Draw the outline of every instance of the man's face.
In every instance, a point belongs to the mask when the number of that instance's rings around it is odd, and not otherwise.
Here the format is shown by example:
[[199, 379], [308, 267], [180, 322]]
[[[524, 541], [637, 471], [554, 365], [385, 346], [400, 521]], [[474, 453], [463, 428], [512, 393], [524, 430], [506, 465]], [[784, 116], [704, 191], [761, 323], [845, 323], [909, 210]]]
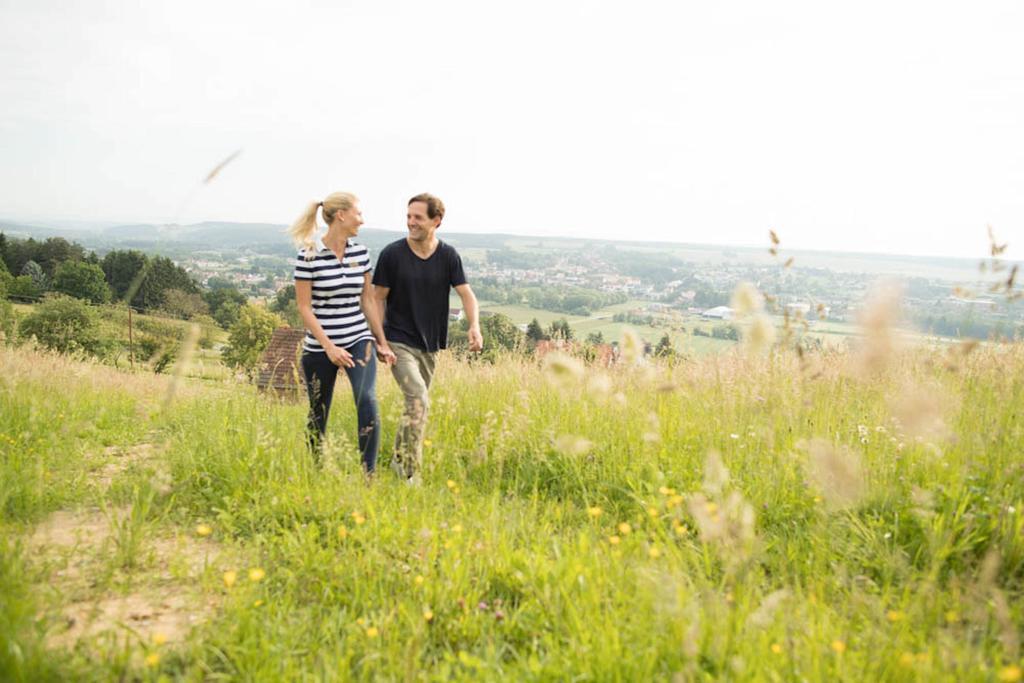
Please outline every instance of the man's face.
[[434, 233], [440, 224], [440, 218], [429, 218], [427, 211], [428, 211], [427, 203], [418, 201], [410, 203], [407, 210], [407, 226], [409, 233], [409, 238], [414, 241], [428, 241], [432, 240]]

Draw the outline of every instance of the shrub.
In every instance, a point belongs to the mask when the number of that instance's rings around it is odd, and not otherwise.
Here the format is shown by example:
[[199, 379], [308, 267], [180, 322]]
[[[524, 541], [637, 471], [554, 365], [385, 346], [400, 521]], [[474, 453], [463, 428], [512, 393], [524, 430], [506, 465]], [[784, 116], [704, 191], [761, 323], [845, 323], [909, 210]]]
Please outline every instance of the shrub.
[[83, 351], [97, 356], [104, 350], [99, 331], [99, 324], [97, 315], [88, 305], [77, 299], [62, 295], [55, 295], [47, 298], [19, 323], [19, 335], [24, 338], [35, 337], [39, 344], [49, 349], [63, 353], [72, 353]]
[[228, 343], [222, 352], [222, 358], [227, 365], [242, 370], [251, 375], [256, 371], [260, 358], [268, 345], [274, 330], [284, 324], [280, 317], [254, 305], [248, 304], [240, 308], [238, 318], [231, 329]]

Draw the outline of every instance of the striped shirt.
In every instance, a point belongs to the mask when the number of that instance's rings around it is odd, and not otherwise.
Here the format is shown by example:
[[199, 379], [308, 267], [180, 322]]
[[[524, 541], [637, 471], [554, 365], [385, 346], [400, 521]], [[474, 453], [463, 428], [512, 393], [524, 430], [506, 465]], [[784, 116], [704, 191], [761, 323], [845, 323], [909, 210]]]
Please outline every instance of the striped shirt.
[[[337, 346], [347, 349], [359, 341], [373, 337], [360, 306], [360, 297], [364, 284], [365, 274], [372, 270], [368, 248], [348, 240], [345, 250], [343, 263], [318, 237], [313, 257], [309, 260], [305, 249], [300, 250], [295, 262], [294, 279], [311, 281], [312, 304], [313, 312], [328, 338]], [[323, 352], [323, 348], [314, 336], [307, 330], [302, 349], [311, 352]]]

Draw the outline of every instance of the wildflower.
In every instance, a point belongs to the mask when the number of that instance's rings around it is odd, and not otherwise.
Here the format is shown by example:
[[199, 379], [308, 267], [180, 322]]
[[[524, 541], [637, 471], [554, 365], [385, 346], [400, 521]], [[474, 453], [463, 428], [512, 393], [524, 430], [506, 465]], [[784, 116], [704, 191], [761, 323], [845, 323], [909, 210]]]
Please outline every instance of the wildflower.
[[865, 485], [860, 457], [856, 452], [849, 449], [836, 447], [822, 439], [812, 439], [809, 445], [811, 474], [818, 484], [825, 499], [833, 509], [844, 509], [855, 505], [864, 493]]
[[457, 485], [455, 481], [449, 478], [446, 482], [446, 486], [450, 489], [455, 489]]
[[362, 525], [366, 520], [362, 514], [358, 512], [353, 512], [352, 514], [353, 520], [356, 525]]
[[543, 365], [545, 376], [550, 383], [564, 386], [573, 383], [582, 379], [585, 371], [583, 364], [580, 360], [560, 352], [548, 353], [544, 358]]
[[742, 282], [737, 285], [732, 295], [730, 304], [734, 310], [737, 317], [741, 317], [760, 312], [764, 307], [764, 298], [754, 285], [748, 282]]
[[676, 494], [669, 499], [666, 504], [668, 508], [672, 508], [681, 505], [685, 498], [681, 495]]
[[781, 654], [783, 650], [782, 646], [778, 643], [773, 643], [771, 646], [771, 651], [776, 654]]
[[251, 582], [258, 582], [265, 578], [265, 571], [260, 568], [251, 568], [248, 573], [248, 577]]
[[945, 620], [949, 623], [955, 623], [960, 618], [957, 612], [953, 610], [950, 610], [945, 613]]
[[588, 507], [587, 512], [590, 517], [595, 518], [599, 517], [603, 512], [601, 508], [597, 506]]
[[237, 580], [237, 572], [233, 570], [225, 571], [222, 578], [225, 587], [230, 588], [234, 585]]
[[424, 584], [425, 580], [425, 578], [421, 575], [417, 575], [414, 579], [414, 581], [415, 585], [420, 586]]
[[503, 611], [499, 609], [494, 611], [494, 617], [496, 621], [503, 621], [504, 619], [504, 615]]
[[212, 532], [212, 528], [206, 524], [200, 524], [196, 526], [195, 532], [198, 536], [203, 537], [209, 536]]
[[430, 609], [426, 609], [423, 613], [423, 617], [426, 622], [431, 622], [434, 618], [434, 613]]
[[651, 559], [655, 559], [659, 558], [661, 553], [657, 546], [651, 546], [648, 551], [648, 554]]
[[626, 522], [622, 522], [617, 527], [619, 531], [622, 535], [628, 535], [633, 530], [630, 524]]
[[365, 632], [368, 638], [375, 638], [380, 634], [377, 628], [373, 626], [368, 627]]
[[478, 610], [482, 611], [486, 611], [488, 608], [488, 603], [484, 601], [480, 601], [478, 604]]
[[145, 658], [145, 662], [148, 667], [155, 667], [159, 664], [160, 660], [160, 655], [156, 653], [151, 653]]
[[643, 343], [635, 331], [630, 328], [623, 328], [620, 346], [622, 359], [628, 365], [636, 364], [643, 357]]
[[886, 615], [888, 620], [894, 623], [902, 620], [905, 618], [905, 614], [901, 611], [895, 610], [889, 610]]
[[263, 605], [264, 601], [262, 599], [258, 599], [253, 602], [253, 608], [257, 608]]
[[998, 674], [998, 679], [1003, 682], [1010, 683], [1014, 683], [1021, 680], [1024, 674], [1019, 666], [1011, 665], [1001, 668]]
[[609, 536], [608, 541], [611, 545], [618, 545], [620, 542], [620, 537], [616, 535], [613, 535]]
[[845, 652], [847, 648], [846, 644], [840, 640], [835, 640], [831, 642], [831, 647], [836, 653], [841, 654]]
[[428, 439], [424, 439], [423, 441], [423, 445], [426, 447], [430, 447], [432, 444], [432, 440]]
[[587, 439], [576, 435], [565, 434], [558, 436], [555, 440], [554, 445], [557, 450], [568, 455], [575, 456], [584, 455], [593, 448], [593, 443]]
[[360, 626], [365, 626], [366, 622], [365, 618], [361, 617], [356, 619], [356, 624]]
[[659, 493], [664, 496], [672, 496], [676, 494], [675, 489], [663, 486], [659, 488]]
[[348, 529], [343, 525], [338, 527], [337, 534], [339, 540], [345, 540], [348, 535]]
[[164, 644], [168, 641], [167, 635], [162, 632], [155, 632], [152, 636], [152, 640], [153, 644], [159, 646]]
[[730, 438], [734, 440], [738, 440], [740, 437], [738, 434], [734, 433], [730, 433]]
[[678, 536], [684, 536], [688, 534], [688, 529], [685, 524], [677, 523], [673, 527], [674, 532]]
[[647, 511], [649, 516], [656, 519], [659, 515], [659, 513], [658, 509], [652, 506], [648, 507]]
[[912, 667], [915, 661], [915, 657], [914, 653], [910, 652], [904, 652], [900, 655], [899, 662], [901, 666], [908, 667]]

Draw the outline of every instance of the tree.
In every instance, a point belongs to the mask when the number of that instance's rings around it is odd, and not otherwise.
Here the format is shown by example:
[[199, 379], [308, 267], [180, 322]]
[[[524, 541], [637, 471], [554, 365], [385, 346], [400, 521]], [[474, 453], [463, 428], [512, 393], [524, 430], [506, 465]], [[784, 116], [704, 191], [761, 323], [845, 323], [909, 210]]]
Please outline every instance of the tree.
[[42, 295], [42, 291], [37, 287], [30, 276], [24, 275], [13, 279], [8, 286], [8, 298], [24, 301], [35, 301]]
[[164, 300], [159, 309], [172, 317], [187, 319], [192, 319], [197, 316], [209, 314], [208, 306], [200, 294], [186, 292], [176, 289], [169, 289], [164, 292]]
[[248, 304], [241, 308], [237, 320], [231, 328], [228, 343], [222, 351], [222, 358], [227, 365], [244, 371], [251, 376], [256, 372], [262, 354], [268, 346], [274, 330], [283, 325], [283, 321], [276, 315], [262, 308]]
[[671, 359], [676, 356], [676, 351], [668, 334], [664, 334], [662, 338], [659, 341], [654, 351], [654, 355], [660, 358]]
[[[4, 294], [3, 295], [5, 298], [10, 285], [13, 280], [13, 276], [9, 271], [4, 261], [0, 258], [0, 287], [3, 287]], [[3, 233], [0, 233], [0, 238], [3, 238]]]
[[39, 244], [33, 257], [40, 265], [48, 277], [54, 277], [57, 269], [61, 264], [70, 261], [83, 261], [86, 255], [84, 247], [76, 243], [72, 243], [61, 237], [51, 237]]
[[62, 295], [50, 296], [37, 306], [33, 312], [20, 321], [18, 334], [23, 338], [35, 337], [38, 342], [45, 347], [58, 352], [67, 353], [82, 351], [94, 354], [100, 353], [103, 346], [99, 332], [99, 323], [95, 311], [81, 300]]
[[574, 338], [573, 332], [566, 319], [562, 318], [551, 323], [548, 334], [553, 339], [561, 339], [567, 341], [573, 340]]
[[[136, 283], [136, 279], [143, 276], [145, 267], [148, 263], [148, 257], [142, 252], [135, 250], [121, 251], [115, 250], [106, 254], [102, 260], [101, 265], [114, 298], [119, 301], [124, 300], [130, 287]], [[136, 293], [133, 297], [131, 304], [137, 306], [142, 306], [142, 301], [138, 294], [138, 288], [141, 284], [141, 279], [136, 285]]]
[[481, 331], [486, 343], [493, 348], [498, 348], [511, 351], [522, 350], [525, 339], [523, 332], [518, 329], [509, 317], [502, 314], [495, 314], [484, 317], [481, 321]]
[[597, 346], [605, 343], [604, 337], [602, 332], [598, 331], [596, 332], [592, 332], [587, 335], [586, 342], [589, 345]]
[[[201, 294], [209, 308], [211, 316], [225, 329], [229, 329], [234, 323], [237, 318], [239, 308], [247, 302], [247, 297], [239, 291], [233, 284], [229, 283], [225, 286], [219, 285]], [[210, 278], [211, 283], [218, 278]]]
[[297, 307], [294, 284], [289, 284], [278, 291], [273, 300], [269, 306], [270, 310], [279, 314], [293, 327], [298, 328], [302, 327], [303, 323]]
[[89, 264], [82, 261], [65, 261], [58, 266], [54, 275], [53, 290], [80, 299], [86, 300], [96, 304], [107, 303], [110, 299], [110, 291], [105, 279], [104, 272], [100, 266]]
[[531, 342], [535, 344], [540, 341], [548, 338], [536, 317], [527, 325], [526, 336]]
[[156, 256], [150, 261], [148, 270], [140, 288], [141, 302], [142, 307], [146, 309], [157, 308], [164, 302], [166, 290], [176, 289], [189, 293], [199, 293], [198, 286], [185, 270], [166, 257]]
[[39, 263], [33, 260], [28, 260], [21, 269], [21, 275], [31, 278], [33, 285], [41, 292], [46, 292], [49, 288], [49, 280]]

